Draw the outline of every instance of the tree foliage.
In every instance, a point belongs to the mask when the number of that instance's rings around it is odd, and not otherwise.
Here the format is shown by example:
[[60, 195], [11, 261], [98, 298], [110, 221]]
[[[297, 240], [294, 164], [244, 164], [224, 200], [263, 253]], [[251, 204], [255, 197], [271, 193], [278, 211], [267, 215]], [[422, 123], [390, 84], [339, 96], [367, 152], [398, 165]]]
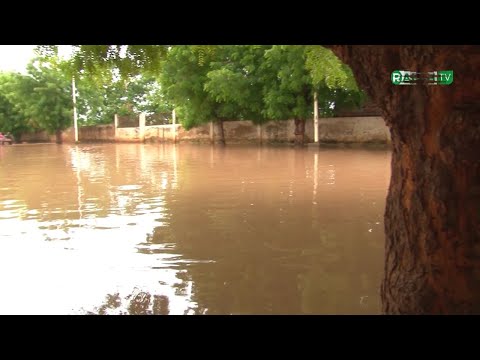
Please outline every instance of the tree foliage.
[[[275, 45], [266, 51], [263, 65], [264, 89], [263, 95], [264, 101], [264, 114], [266, 118], [281, 120], [290, 118], [305, 119], [313, 117], [313, 100], [315, 91], [318, 96], [319, 113], [323, 116], [329, 116], [338, 108], [362, 105], [363, 95], [357, 88], [350, 70], [339, 63], [337, 58], [332, 58], [333, 54], [325, 52], [323, 48], [317, 51], [318, 46], [314, 47], [309, 46]], [[317, 66], [313, 67], [313, 58], [317, 61]]]
[[313, 84], [317, 85], [323, 82], [330, 88], [343, 88], [347, 90], [359, 90], [352, 72], [348, 66], [340, 61], [332, 51], [322, 46], [314, 45], [305, 46], [305, 68], [309, 71]]
[[201, 58], [198, 48], [187, 46], [174, 46], [169, 51], [165, 60], [162, 64], [161, 83], [169, 100], [174, 103], [179, 115], [182, 124], [186, 129], [214, 120], [239, 119], [242, 109], [238, 102], [234, 102], [223, 96], [221, 92], [211, 92], [210, 81], [216, 81], [218, 85], [225, 81], [233, 80], [228, 69], [219, 69], [219, 65], [224, 59], [225, 49], [219, 49], [214, 52], [204, 52]]
[[85, 75], [81, 75], [77, 81], [79, 116], [82, 120], [82, 124], [105, 124], [112, 123], [115, 114], [124, 115], [133, 115], [143, 112], [149, 114], [161, 112], [170, 112], [173, 108], [165, 99], [163, 94], [155, 78], [143, 76], [136, 76], [129, 79], [113, 79], [109, 82], [101, 83]]
[[278, 120], [285, 120], [291, 118], [295, 118], [304, 119], [309, 118], [313, 111], [313, 87], [310, 75], [305, 67], [304, 46], [286, 46], [276, 45], [265, 52], [265, 60], [263, 64], [264, 92], [263, 96], [264, 100], [264, 113], [267, 118]]
[[13, 133], [16, 137], [25, 132], [36, 129], [45, 129], [51, 133], [69, 127], [73, 121], [72, 77], [74, 76], [77, 90], [77, 110], [80, 125], [107, 124], [112, 123], [115, 114], [124, 115], [132, 115], [141, 112], [151, 113], [160, 112], [168, 112], [172, 110], [172, 105], [168, 103], [155, 78], [139, 75], [128, 78], [121, 78], [115, 75], [115, 70], [104, 70], [100, 76], [93, 76], [84, 70], [72, 74], [70, 61], [58, 58], [53, 51], [42, 54], [31, 62], [26, 75], [15, 73], [0, 73], [0, 131]]
[[[182, 123], [187, 129], [212, 120], [231, 119], [248, 119], [258, 123], [269, 119], [309, 118], [313, 116], [313, 94], [317, 91], [321, 115], [331, 115], [335, 109], [360, 106], [366, 97], [358, 88], [350, 68], [341, 62], [330, 50], [318, 45], [299, 46], [289, 45], [223, 45], [219, 46], [183, 45], [168, 46], [164, 45], [78, 45], [73, 47], [73, 57], [62, 64], [66, 75], [75, 75], [78, 79], [80, 113], [91, 123], [108, 123], [115, 113], [128, 114], [137, 111], [153, 112], [176, 109]], [[54, 46], [39, 46], [37, 52], [45, 58], [54, 58], [59, 50]], [[161, 86], [155, 83], [155, 78], [159, 79]]]
[[216, 50], [217, 59], [209, 65], [211, 70], [207, 73], [207, 78], [204, 88], [216, 101], [231, 104], [234, 115], [231, 116], [232, 119], [247, 120], [251, 120], [255, 123], [260, 123], [266, 120], [263, 111], [263, 100], [264, 78], [261, 74], [265, 51], [271, 47], [268, 46], [238, 45], [234, 46], [223, 46]]
[[[62, 71], [60, 67], [56, 66], [50, 62], [44, 62], [38, 59], [34, 59], [27, 67], [28, 75], [15, 74], [10, 76], [8, 83], [4, 85], [5, 91], [5, 96], [19, 114], [22, 114], [31, 127], [44, 129], [51, 133], [60, 130], [66, 129], [72, 123], [72, 109], [71, 82]], [[23, 126], [24, 123], [18, 117], [19, 125]]]
[[28, 131], [32, 128], [25, 113], [11, 101], [12, 84], [16, 82], [19, 74], [12, 73], [0, 72], [0, 132], [7, 133], [9, 132], [13, 134], [15, 138], [19, 138], [20, 134]]
[[[145, 72], [158, 73], [160, 62], [166, 54], [168, 47], [167, 45], [72, 45], [72, 56], [68, 63], [72, 74], [83, 70], [91, 76], [97, 76], [101, 78], [105, 73], [114, 69], [118, 70], [120, 76], [125, 79]], [[39, 55], [48, 58], [58, 56], [58, 46], [49, 45], [47, 46], [38, 46], [36, 50]]]

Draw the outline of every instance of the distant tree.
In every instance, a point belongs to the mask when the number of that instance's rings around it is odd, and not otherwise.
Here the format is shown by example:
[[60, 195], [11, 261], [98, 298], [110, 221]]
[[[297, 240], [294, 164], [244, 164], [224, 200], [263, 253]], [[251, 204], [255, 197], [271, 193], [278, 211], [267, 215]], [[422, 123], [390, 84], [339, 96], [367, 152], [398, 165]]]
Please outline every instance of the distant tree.
[[[265, 84], [263, 97], [264, 101], [264, 111], [265, 117], [275, 120], [281, 120], [294, 119], [295, 123], [296, 144], [302, 145], [304, 141], [305, 127], [305, 120], [313, 116], [313, 105], [314, 91], [319, 89], [320, 85], [315, 89], [308, 71], [305, 66], [305, 46], [285, 46], [275, 45], [265, 53], [265, 60], [263, 64], [263, 70]], [[323, 85], [323, 91], [329, 90]]]
[[261, 123], [267, 120], [263, 111], [264, 106], [263, 97], [263, 93], [265, 85], [264, 81], [264, 77], [261, 71], [265, 52], [272, 46], [246, 45], [233, 45], [219, 47], [216, 52], [217, 57], [216, 61], [210, 63], [210, 70], [207, 75], [208, 80], [206, 82], [204, 88], [216, 101], [230, 104], [236, 113], [235, 118], [245, 120], [250, 120], [256, 123]]
[[[171, 111], [172, 106], [166, 102], [156, 80], [159, 73], [159, 66], [167, 51], [167, 46], [161, 45], [73, 45], [72, 57], [58, 64], [67, 77], [75, 77], [78, 91], [78, 104], [79, 116], [85, 124], [91, 124], [112, 123], [115, 114], [126, 115], [132, 115], [142, 111], [149, 113], [160, 111]], [[40, 59], [45, 62], [57, 61], [58, 57], [58, 46], [50, 45], [46, 46], [37, 46], [36, 51]]]
[[[321, 46], [294, 46], [290, 45], [262, 46], [254, 45], [242, 46], [201, 46], [197, 45], [163, 46], [124, 46], [106, 45], [84, 46], [74, 46], [74, 55], [69, 63], [71, 71], [82, 71], [89, 76], [101, 79], [107, 71], [116, 71], [124, 82], [128, 84], [139, 74], [158, 77], [163, 85], [162, 95], [164, 102], [163, 107], [171, 108], [175, 105], [183, 125], [188, 128], [213, 120], [217, 126], [220, 142], [224, 144], [223, 123], [224, 119], [249, 119], [258, 123], [270, 119], [280, 120], [295, 119], [297, 142], [303, 144], [305, 120], [313, 116], [313, 94], [317, 92], [320, 105], [320, 112], [325, 115], [333, 113], [334, 109], [359, 106], [365, 98], [359, 90], [350, 69], [339, 61], [331, 51]], [[135, 103], [128, 85], [123, 88], [122, 104], [117, 111], [127, 113], [134, 111]], [[51, 46], [39, 47], [39, 52], [48, 57], [54, 56], [56, 48]], [[152, 108], [144, 102], [143, 108]], [[132, 85], [133, 93], [138, 86]], [[118, 90], [110, 90], [113, 94]]]
[[[223, 122], [228, 119], [233, 120], [240, 119], [245, 110], [243, 94], [235, 98], [239, 101], [232, 101], [231, 96], [224, 96], [221, 91], [213, 91], [212, 81], [218, 86], [224, 85], [229, 81], [239, 81], [238, 77], [219, 65], [225, 60], [226, 48], [219, 46], [215, 52], [199, 52], [197, 47], [190, 46], [174, 46], [169, 51], [165, 60], [162, 64], [161, 85], [165, 90], [168, 100], [175, 104], [181, 119], [181, 123], [186, 129], [212, 121], [216, 124], [219, 137], [219, 143], [225, 144]], [[242, 87], [244, 84], [237, 83]]]
[[147, 84], [144, 102], [138, 105], [138, 109], [143, 112], [151, 114], [166, 113], [170, 113], [174, 110], [174, 106], [167, 98], [165, 92], [157, 81], [153, 80]]
[[146, 75], [138, 75], [132, 78], [127, 82], [123, 82], [125, 89], [124, 97], [122, 99], [124, 104], [128, 104], [128, 109], [136, 113], [143, 112], [151, 114], [162, 112], [171, 112], [173, 109], [173, 105], [168, 102], [164, 93], [164, 92], [155, 77], [150, 76]]
[[27, 66], [28, 75], [21, 79], [14, 98], [23, 109], [26, 115], [34, 120], [39, 127], [44, 129], [51, 133], [55, 133], [57, 144], [62, 142], [61, 132], [72, 125], [73, 113], [71, 79], [67, 77], [64, 71], [53, 63], [34, 60]]
[[18, 74], [10, 78], [5, 95], [9, 102], [14, 105], [14, 108], [28, 120], [28, 126], [35, 128], [45, 129], [50, 133], [55, 133], [57, 143], [62, 143], [61, 132], [71, 125], [72, 119], [72, 108], [71, 81], [65, 75], [61, 68], [57, 66], [54, 62], [46, 62], [39, 59], [33, 59], [27, 67], [28, 74], [24, 75]]
[[21, 76], [20, 74], [3, 72], [0, 72], [0, 132], [6, 133], [10, 132], [16, 140], [20, 140], [21, 134], [29, 131], [32, 129], [31, 124], [29, 124], [28, 118], [22, 110], [21, 108], [15, 106], [15, 103], [12, 102], [9, 93], [13, 92], [13, 84], [17, 82], [17, 77]]
[[[266, 52], [263, 72], [265, 85], [264, 90], [264, 111], [265, 117], [277, 120], [284, 120], [293, 118], [295, 122], [296, 143], [302, 145], [304, 141], [305, 127], [306, 120], [313, 117], [314, 92], [318, 95], [319, 110], [321, 115], [331, 115], [336, 107], [353, 106], [362, 102], [362, 96], [349, 69], [342, 64], [337, 64], [338, 60], [330, 51], [317, 46], [312, 48], [307, 46], [275, 45]], [[317, 65], [313, 66], [314, 59]]]
[[77, 81], [78, 97], [78, 111], [82, 124], [88, 125], [105, 124], [112, 124], [115, 114], [124, 115], [133, 115], [134, 111], [132, 106], [128, 99], [125, 83], [115, 80], [112, 76], [109, 80], [104, 78], [101, 82], [83, 73], [79, 76]]
[[103, 76], [102, 81], [91, 77], [83, 71], [78, 74], [76, 83], [78, 92], [78, 112], [83, 124], [87, 125], [104, 124], [109, 124], [113, 122], [114, 116], [116, 114], [127, 116], [134, 116], [141, 112], [149, 114], [172, 111], [173, 106], [167, 102], [161, 88], [154, 77], [143, 75], [139, 75], [126, 79], [121, 79], [112, 75], [111, 77]]

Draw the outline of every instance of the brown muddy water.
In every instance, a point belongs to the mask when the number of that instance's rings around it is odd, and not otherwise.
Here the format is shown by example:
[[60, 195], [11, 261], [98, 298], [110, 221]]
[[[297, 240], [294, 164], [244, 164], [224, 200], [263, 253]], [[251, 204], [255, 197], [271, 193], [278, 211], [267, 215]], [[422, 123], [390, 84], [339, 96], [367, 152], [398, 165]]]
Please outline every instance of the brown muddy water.
[[36, 145], [0, 146], [0, 314], [378, 314], [380, 310], [379, 287], [383, 271], [384, 233], [383, 215], [390, 174], [390, 150], [379, 150], [230, 146], [225, 148], [196, 145], [151, 145], [135, 144], [63, 145]]

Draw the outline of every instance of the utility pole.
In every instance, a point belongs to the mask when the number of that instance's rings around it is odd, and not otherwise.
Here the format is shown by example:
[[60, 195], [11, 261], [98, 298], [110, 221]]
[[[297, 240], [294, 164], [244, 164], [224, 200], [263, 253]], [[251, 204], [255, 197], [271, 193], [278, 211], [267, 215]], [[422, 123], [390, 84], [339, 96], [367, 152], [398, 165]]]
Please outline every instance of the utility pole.
[[316, 90], [314, 93], [314, 142], [317, 143], [319, 142], [319, 130], [318, 108], [318, 98]]
[[72, 80], [72, 89], [73, 107], [74, 125], [75, 141], [77, 144], [78, 140], [78, 128], [77, 117], [76, 98], [76, 91], [75, 82], [75, 78], [73, 75]]

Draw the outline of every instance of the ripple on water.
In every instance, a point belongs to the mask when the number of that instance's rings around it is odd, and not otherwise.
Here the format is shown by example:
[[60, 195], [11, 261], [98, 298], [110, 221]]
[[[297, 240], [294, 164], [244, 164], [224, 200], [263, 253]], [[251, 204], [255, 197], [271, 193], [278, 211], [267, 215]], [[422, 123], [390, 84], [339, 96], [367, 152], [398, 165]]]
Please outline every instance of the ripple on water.
[[117, 187], [117, 190], [121, 191], [125, 191], [138, 190], [142, 188], [142, 186], [140, 185], [122, 185]]

